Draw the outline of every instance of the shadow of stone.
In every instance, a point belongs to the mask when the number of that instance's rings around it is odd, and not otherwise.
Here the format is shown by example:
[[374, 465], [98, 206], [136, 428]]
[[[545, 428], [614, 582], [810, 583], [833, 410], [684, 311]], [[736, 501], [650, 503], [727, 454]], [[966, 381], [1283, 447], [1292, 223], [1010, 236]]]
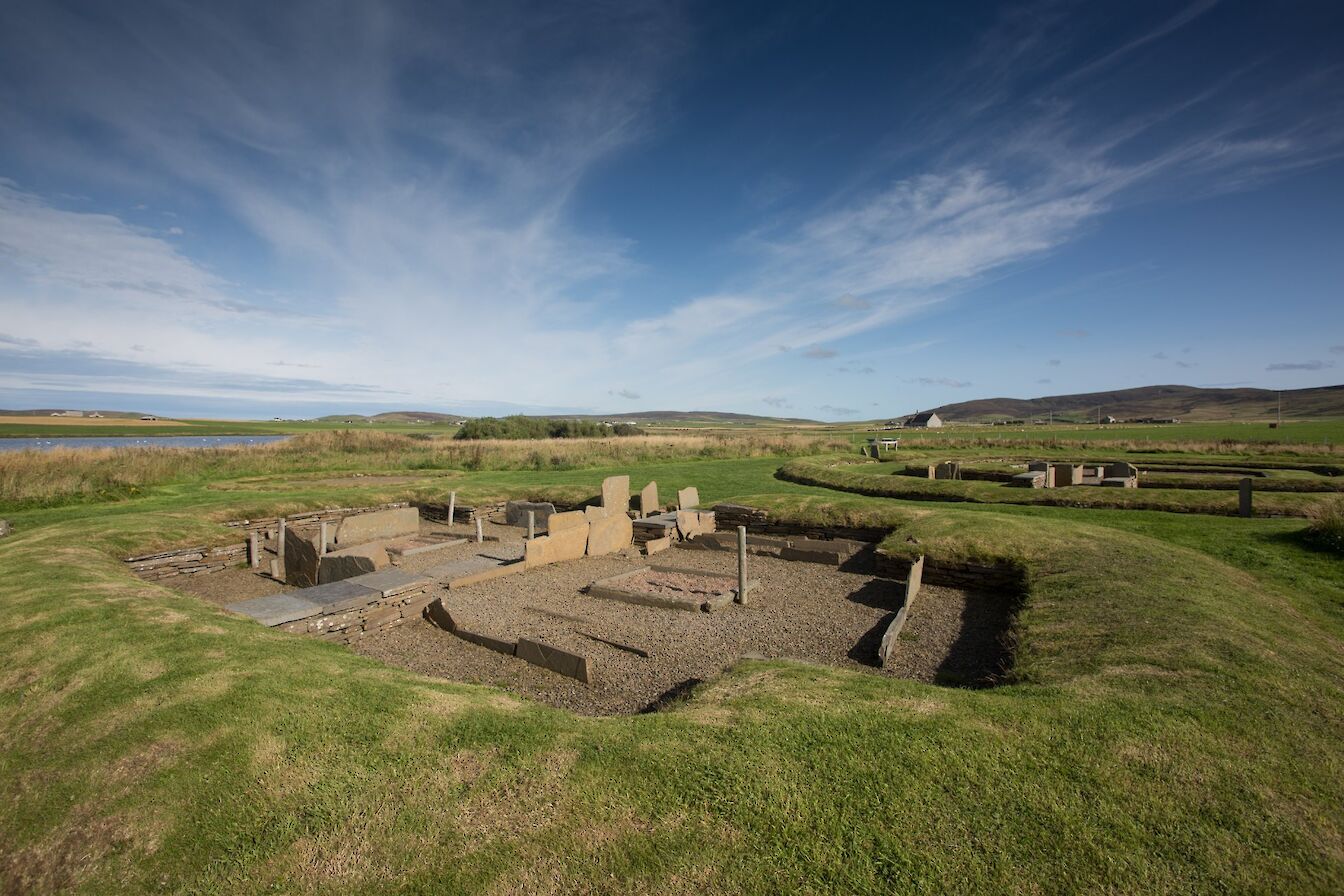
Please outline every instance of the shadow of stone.
[[655, 713], [669, 709], [689, 701], [696, 687], [704, 683], [704, 679], [698, 678], [690, 678], [674, 685], [638, 711], [639, 714]]
[[880, 668], [878, 654], [882, 638], [896, 615], [894, 611], [883, 616], [881, 620], [861, 636], [854, 644], [847, 653], [848, 658], [862, 665], [874, 668]]
[[904, 604], [905, 582], [888, 579], [873, 579], [846, 596], [849, 601], [876, 609], [882, 609], [894, 612]]
[[838, 567], [840, 571], [866, 575], [874, 575], [876, 571], [876, 545], [867, 545], [845, 560]]

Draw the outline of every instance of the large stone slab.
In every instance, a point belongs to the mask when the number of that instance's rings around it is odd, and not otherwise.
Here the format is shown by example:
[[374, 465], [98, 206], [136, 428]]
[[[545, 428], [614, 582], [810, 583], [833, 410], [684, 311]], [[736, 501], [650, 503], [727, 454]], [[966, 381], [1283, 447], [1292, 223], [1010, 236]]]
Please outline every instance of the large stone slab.
[[12, 525], [6, 520], [0, 518], [0, 537], [4, 537], [8, 535], [12, 532]]
[[629, 546], [633, 539], [633, 528], [631, 519], [624, 513], [614, 513], [590, 524], [586, 548], [588, 556], [600, 556], [617, 552]]
[[518, 638], [515, 656], [528, 662], [585, 683], [592, 683], [593, 663], [588, 657], [542, 642], [524, 638]]
[[526, 527], [528, 523], [528, 511], [533, 512], [537, 531], [546, 530], [550, 516], [556, 512], [554, 505], [549, 502], [508, 501], [506, 505], [505, 512], [506, 525], [518, 527]]
[[602, 506], [615, 513], [625, 514], [629, 511], [630, 497], [630, 479], [628, 475], [606, 477], [602, 484]]
[[959, 462], [945, 462], [935, 465], [933, 478], [941, 480], [957, 480], [961, 478]]
[[326, 584], [379, 571], [388, 567], [390, 562], [386, 551], [381, 544], [365, 544], [347, 548], [322, 556], [319, 562], [317, 584]]
[[1104, 478], [1137, 478], [1138, 474], [1137, 468], [1128, 462], [1115, 462], [1106, 464], [1104, 471]]
[[420, 525], [419, 514], [417, 508], [407, 507], [352, 515], [344, 518], [336, 530], [335, 543], [342, 546], [349, 546], [379, 540], [395, 539], [418, 534]]
[[1054, 475], [1054, 486], [1063, 487], [1083, 484], [1084, 468], [1080, 465], [1060, 463], [1050, 465]]
[[248, 616], [267, 626], [273, 627], [323, 613], [321, 604], [306, 600], [291, 593], [281, 593], [247, 600], [227, 605], [226, 610]]
[[651, 481], [640, 491], [639, 502], [639, 517], [647, 517], [660, 512], [658, 496], [658, 490], [656, 481]]
[[588, 505], [583, 508], [584, 517], [590, 524], [605, 519], [609, 516], [613, 515], [615, 511], [604, 506]]
[[548, 522], [548, 530], [551, 535], [573, 528], [586, 527], [589, 521], [583, 511], [570, 511], [554, 514]]
[[423, 574], [416, 574], [393, 568], [388, 568], [384, 570], [354, 577], [346, 580], [357, 585], [379, 591], [381, 596], [385, 598], [426, 587], [433, 581]]
[[381, 590], [365, 586], [349, 579], [298, 590], [291, 595], [321, 606], [324, 614], [367, 604], [383, 598]]
[[693, 486], [678, 491], [678, 510], [693, 510], [698, 508], [700, 501], [697, 488]]
[[318, 584], [319, 562], [319, 548], [314, 540], [301, 534], [291, 526], [285, 529], [284, 540], [284, 581], [288, 584], [302, 588]]
[[580, 559], [585, 555], [590, 526], [585, 522], [580, 526], [573, 526], [530, 541], [526, 544], [525, 563], [529, 569], [557, 562]]
[[924, 558], [922, 554], [912, 566], [906, 583], [905, 598], [902, 605], [893, 618], [882, 638], [879, 646], [878, 657], [879, 663], [884, 666], [888, 663], [897, 643], [899, 635], [906, 621], [921, 587]]

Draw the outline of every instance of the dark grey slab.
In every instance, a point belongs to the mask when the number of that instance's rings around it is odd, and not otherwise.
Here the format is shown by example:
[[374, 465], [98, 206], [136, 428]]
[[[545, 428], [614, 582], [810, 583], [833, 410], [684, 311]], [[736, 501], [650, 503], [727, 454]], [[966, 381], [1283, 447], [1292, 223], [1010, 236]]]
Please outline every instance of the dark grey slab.
[[361, 576], [290, 592], [295, 596], [321, 606], [323, 612], [331, 612], [374, 601], [382, 597], [381, 591], [361, 584], [357, 581]]
[[296, 596], [292, 593], [280, 593], [251, 599], [227, 605], [225, 609], [250, 617], [264, 625], [272, 627], [323, 613], [323, 607], [319, 604]]
[[389, 568], [351, 578], [344, 581], [377, 591], [384, 597], [409, 590], [415, 587], [429, 585], [433, 579], [423, 574], [416, 574], [393, 568]]

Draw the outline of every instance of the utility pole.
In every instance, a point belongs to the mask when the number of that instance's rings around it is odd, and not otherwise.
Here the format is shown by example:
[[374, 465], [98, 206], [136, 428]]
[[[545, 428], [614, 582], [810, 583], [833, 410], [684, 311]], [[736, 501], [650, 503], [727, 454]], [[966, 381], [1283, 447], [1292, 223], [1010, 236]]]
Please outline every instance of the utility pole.
[[1282, 419], [1281, 414], [1282, 395], [1281, 391], [1276, 392], [1277, 402], [1277, 408], [1276, 425], [1281, 426]]

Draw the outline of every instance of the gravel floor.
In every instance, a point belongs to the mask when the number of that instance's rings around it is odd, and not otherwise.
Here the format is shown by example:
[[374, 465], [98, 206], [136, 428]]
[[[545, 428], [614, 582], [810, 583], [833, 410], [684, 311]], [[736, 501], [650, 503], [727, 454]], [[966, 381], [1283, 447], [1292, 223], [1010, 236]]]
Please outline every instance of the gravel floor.
[[[580, 589], [594, 581], [654, 563], [736, 577], [735, 555], [675, 550], [649, 559], [615, 556], [563, 563], [441, 595], [462, 627], [506, 639], [529, 637], [590, 656], [596, 680], [589, 686], [466, 642], [423, 621], [371, 634], [353, 646], [357, 651], [427, 675], [500, 686], [539, 701], [588, 714], [634, 713], [656, 706], [664, 698], [719, 673], [745, 655], [792, 658], [930, 682], [973, 685], [1001, 667], [1004, 658], [997, 642], [1011, 611], [1004, 597], [925, 585], [907, 623], [891, 666], [880, 670], [874, 666], [878, 643], [901, 599], [904, 583], [873, 577], [860, 558], [843, 571], [817, 564], [751, 557], [748, 575], [763, 582], [748, 605], [710, 614], [645, 607], [585, 596]], [[643, 649], [649, 658], [606, 644], [589, 635]]]
[[[541, 702], [593, 715], [634, 713], [657, 707], [663, 700], [721, 672], [745, 655], [797, 659], [938, 684], [981, 687], [1007, 668], [1011, 658], [1001, 641], [1012, 614], [1012, 600], [999, 594], [924, 585], [887, 668], [875, 666], [878, 644], [902, 597], [904, 583], [873, 576], [871, 552], [862, 552], [841, 568], [755, 556], [748, 558], [748, 577], [762, 582], [748, 603], [710, 614], [639, 606], [589, 597], [581, 590], [594, 581], [650, 565], [699, 570], [736, 584], [736, 554], [675, 549], [646, 559], [631, 549], [624, 554], [567, 562], [455, 591], [435, 589], [464, 628], [507, 639], [530, 637], [591, 657], [596, 679], [590, 686], [472, 644], [422, 621], [374, 633], [351, 646], [359, 652], [426, 675], [499, 686]], [[170, 580], [174, 587], [218, 605], [292, 589], [248, 569], [235, 568], [219, 573]], [[475, 544], [474, 527], [423, 522], [421, 533], [467, 536], [468, 543], [407, 558], [399, 567], [414, 572], [498, 546], [522, 543], [522, 529], [486, 522], [483, 533], [499, 541]], [[602, 642], [599, 638], [641, 649], [647, 658]]]

